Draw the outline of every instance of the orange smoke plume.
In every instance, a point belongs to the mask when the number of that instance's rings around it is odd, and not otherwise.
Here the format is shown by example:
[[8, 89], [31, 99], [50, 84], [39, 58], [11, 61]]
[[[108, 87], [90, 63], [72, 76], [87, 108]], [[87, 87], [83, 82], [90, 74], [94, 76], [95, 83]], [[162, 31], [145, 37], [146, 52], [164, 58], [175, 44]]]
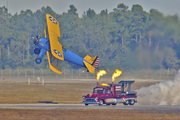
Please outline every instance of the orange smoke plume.
[[122, 74], [122, 73], [123, 72], [118, 69], [116, 69], [112, 76], [112, 82], [114, 82], [115, 78], [116, 78]]
[[104, 70], [100, 70], [97, 74], [97, 78], [96, 76], [97, 81], [97, 83], [100, 78], [100, 76], [102, 76], [108, 73]]

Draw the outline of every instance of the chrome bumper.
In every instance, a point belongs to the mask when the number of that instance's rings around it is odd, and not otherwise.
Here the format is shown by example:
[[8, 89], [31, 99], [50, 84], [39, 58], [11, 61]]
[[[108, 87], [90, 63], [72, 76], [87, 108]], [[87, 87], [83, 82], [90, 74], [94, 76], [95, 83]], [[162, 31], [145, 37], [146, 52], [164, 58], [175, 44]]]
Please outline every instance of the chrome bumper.
[[96, 102], [98, 101], [94, 98], [85, 98], [83, 102], [81, 103], [88, 104], [99, 104], [99, 102]]
[[117, 99], [113, 98], [107, 98], [109, 99], [105, 99], [106, 103], [120, 103], [124, 102], [124, 99], [119, 99], [121, 98]]

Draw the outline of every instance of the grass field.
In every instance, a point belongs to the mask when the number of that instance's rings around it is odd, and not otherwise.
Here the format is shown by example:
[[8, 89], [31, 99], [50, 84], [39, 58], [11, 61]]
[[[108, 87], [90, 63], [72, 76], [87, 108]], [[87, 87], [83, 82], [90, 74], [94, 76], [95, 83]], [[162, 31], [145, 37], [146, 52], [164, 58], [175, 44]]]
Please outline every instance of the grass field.
[[[13, 82], [1, 82], [0, 85], [0, 103], [37, 103], [45, 101], [51, 101], [59, 103], [81, 103], [82, 101], [82, 96], [92, 92], [92, 90], [96, 85], [96, 83], [47, 83], [44, 85], [39, 84], [39, 85], [36, 83], [31, 83], [29, 86], [27, 83]], [[147, 82], [139, 83], [141, 82], [137, 82], [133, 84], [132, 87], [133, 90], [138, 89], [142, 86], [147, 86], [151, 84], [153, 84], [153, 82]]]
[[[180, 110], [143, 110], [139, 109], [137, 110], [105, 109], [50, 109], [46, 110], [42, 109], [0, 109], [0, 120], [62, 120], [90, 120], [94, 119], [99, 120], [119, 119], [132, 120], [151, 120], [155, 119], [160, 120], [180, 120]], [[96, 86], [96, 83], [47, 83], [43, 85], [35, 83], [31, 83], [31, 86], [26, 83], [6, 82], [0, 82], [0, 103], [37, 103], [45, 101], [51, 101], [61, 103], [82, 103], [82, 95], [92, 92], [92, 88]], [[135, 82], [132, 86], [132, 90], [138, 89], [142, 86], [149, 86], [155, 82]]]
[[0, 109], [0, 119], [3, 120], [180, 120], [180, 111], [174, 110], [121, 110], [109, 109], [104, 110], [100, 109], [94, 110], [90, 110], [82, 109], [84, 110], [74, 109], [63, 109], [43, 110], [33, 110], [11, 109]]

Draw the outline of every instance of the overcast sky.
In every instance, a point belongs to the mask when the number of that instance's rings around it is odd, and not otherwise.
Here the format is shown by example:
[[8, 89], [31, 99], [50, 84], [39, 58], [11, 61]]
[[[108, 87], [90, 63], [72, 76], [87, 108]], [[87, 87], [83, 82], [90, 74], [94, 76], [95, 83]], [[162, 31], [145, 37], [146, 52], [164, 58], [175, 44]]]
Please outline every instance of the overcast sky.
[[138, 4], [142, 6], [145, 11], [149, 12], [150, 9], [156, 9], [166, 15], [170, 14], [171, 15], [178, 14], [180, 17], [180, 0], [0, 0], [0, 7], [7, 6], [7, 2], [8, 4], [8, 12], [12, 14], [13, 16], [16, 12], [17, 13], [19, 14], [21, 10], [25, 10], [24, 11], [28, 9], [32, 10], [34, 12], [39, 9], [40, 9], [44, 6], [50, 6], [56, 13], [61, 14], [64, 12], [66, 12], [69, 10], [69, 6], [72, 4], [77, 8], [77, 12], [81, 18], [82, 14], [90, 8], [94, 10], [95, 10], [96, 13], [100, 13], [102, 9], [103, 10], [107, 9], [109, 11], [107, 12], [112, 12], [114, 8], [117, 8], [117, 6], [119, 3], [123, 3], [128, 6], [129, 6], [129, 9], [131, 9], [133, 4]]

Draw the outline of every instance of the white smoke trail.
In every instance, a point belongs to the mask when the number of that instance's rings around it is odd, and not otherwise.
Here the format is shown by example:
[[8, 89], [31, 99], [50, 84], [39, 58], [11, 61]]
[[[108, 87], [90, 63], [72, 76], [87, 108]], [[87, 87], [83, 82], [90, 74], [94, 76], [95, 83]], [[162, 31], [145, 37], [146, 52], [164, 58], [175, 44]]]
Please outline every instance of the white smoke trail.
[[137, 100], [139, 104], [150, 105], [180, 105], [180, 70], [179, 70], [177, 75], [175, 76], [174, 80], [162, 81], [164, 82], [157, 83], [148, 87], [141, 87], [141, 88], [137, 90]]

